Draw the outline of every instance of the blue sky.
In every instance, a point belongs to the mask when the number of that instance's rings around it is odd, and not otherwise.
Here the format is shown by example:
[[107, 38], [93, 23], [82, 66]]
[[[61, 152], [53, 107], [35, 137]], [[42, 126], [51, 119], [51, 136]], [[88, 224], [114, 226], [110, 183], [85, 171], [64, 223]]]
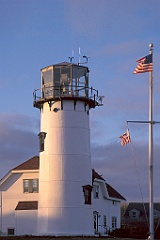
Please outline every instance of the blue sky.
[[[149, 73], [133, 75], [136, 64], [136, 60], [148, 54], [150, 42], [154, 44], [153, 68], [154, 92], [154, 120], [160, 121], [160, 84], [159, 80], [160, 50], [160, 0], [123, 0], [119, 1], [111, 0], [0, 0], [1, 5], [0, 12], [0, 86], [1, 91], [0, 98], [1, 105], [0, 110], [0, 179], [9, 170], [38, 153], [39, 111], [33, 107], [33, 101], [32, 94], [35, 89], [40, 87], [40, 69], [46, 66], [69, 60], [68, 58], [74, 51], [74, 63], [79, 62], [78, 50], [81, 49], [81, 54], [90, 57], [88, 65], [90, 72], [90, 85], [99, 90], [100, 95], [104, 96], [104, 106], [90, 111], [92, 165], [105, 179], [129, 201], [141, 201], [138, 178], [140, 181], [144, 199], [148, 202], [148, 124], [129, 124], [133, 147], [134, 156], [130, 144], [122, 148], [118, 138], [126, 129], [126, 120], [148, 120], [148, 107]], [[154, 201], [160, 201], [160, 178], [159, 174], [160, 164], [159, 160], [160, 156], [160, 126], [154, 125]]]

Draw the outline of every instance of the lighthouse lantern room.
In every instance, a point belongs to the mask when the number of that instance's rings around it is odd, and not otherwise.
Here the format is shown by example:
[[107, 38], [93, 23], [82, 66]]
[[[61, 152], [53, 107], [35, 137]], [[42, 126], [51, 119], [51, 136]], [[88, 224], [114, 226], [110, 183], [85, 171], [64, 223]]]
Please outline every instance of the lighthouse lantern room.
[[40, 109], [40, 131], [39, 135], [40, 151], [39, 191], [38, 212], [38, 217], [37, 234], [42, 235], [93, 235], [94, 231], [92, 201], [91, 197], [92, 189], [91, 166], [90, 141], [89, 114], [89, 109], [102, 105], [102, 97], [98, 96], [98, 91], [89, 86], [89, 68], [81, 65], [64, 62], [63, 63], [52, 65], [41, 69], [41, 87], [34, 91], [34, 107]]

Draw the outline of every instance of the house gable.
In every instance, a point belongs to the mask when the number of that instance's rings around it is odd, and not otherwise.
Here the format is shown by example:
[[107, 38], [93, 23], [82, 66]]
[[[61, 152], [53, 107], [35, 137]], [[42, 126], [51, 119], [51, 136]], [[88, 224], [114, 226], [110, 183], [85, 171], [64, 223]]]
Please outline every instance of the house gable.
[[[145, 216], [147, 214], [148, 217], [149, 215], [149, 203], [148, 203], [133, 202], [129, 203], [129, 204], [125, 212], [124, 217], [131, 217], [133, 212], [139, 212], [139, 216]], [[160, 203], [154, 203], [154, 211], [155, 215], [160, 214]]]
[[35, 156], [30, 159], [19, 165], [8, 172], [0, 181], [0, 191], [5, 191], [10, 187], [21, 177], [24, 172], [39, 172], [39, 157], [37, 156]]
[[93, 186], [97, 181], [101, 187], [102, 193], [104, 198], [109, 199], [114, 199], [119, 201], [122, 200], [126, 200], [125, 198], [112, 187], [107, 183], [106, 182], [104, 178], [100, 175], [93, 169], [92, 170], [92, 178]]

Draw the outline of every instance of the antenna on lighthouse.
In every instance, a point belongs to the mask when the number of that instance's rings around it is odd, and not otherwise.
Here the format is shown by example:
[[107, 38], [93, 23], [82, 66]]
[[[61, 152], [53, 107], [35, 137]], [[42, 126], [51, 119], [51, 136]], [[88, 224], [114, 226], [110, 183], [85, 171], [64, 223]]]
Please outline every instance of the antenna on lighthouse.
[[85, 55], [82, 57], [86, 59], [86, 62], [84, 63], [88, 63], [88, 61], [89, 57], [88, 57]]
[[70, 63], [72, 63], [74, 58], [73, 56], [71, 57], [67, 57], [70, 59]]
[[79, 64], [80, 66], [80, 59], [81, 55], [80, 48], [79, 46], [79, 52], [78, 50], [79, 56], [78, 66]]
[[72, 49], [72, 56], [67, 58], [71, 59], [70, 60], [71, 65], [73, 63], [74, 55], [74, 51]]

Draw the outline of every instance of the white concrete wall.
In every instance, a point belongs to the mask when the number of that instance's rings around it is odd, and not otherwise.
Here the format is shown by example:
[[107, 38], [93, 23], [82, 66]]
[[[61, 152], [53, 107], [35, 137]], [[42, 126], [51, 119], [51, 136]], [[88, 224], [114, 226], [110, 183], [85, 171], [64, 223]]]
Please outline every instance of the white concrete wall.
[[[41, 112], [41, 125], [40, 132], [46, 132], [45, 145], [45, 151], [40, 153], [40, 176], [39, 183], [40, 187], [39, 198], [38, 223], [38, 233], [41, 234], [68, 235], [89, 235], [93, 234], [92, 206], [84, 204], [84, 195], [82, 186], [85, 185], [92, 184], [91, 179], [91, 167], [90, 144], [89, 116], [85, 110], [84, 102], [77, 101], [74, 107], [74, 101], [62, 101], [63, 107], [61, 111], [61, 102], [55, 102], [50, 110], [48, 103], [45, 103]], [[55, 107], [60, 111], [54, 112]]]
[[[38, 201], [38, 193], [23, 193], [23, 179], [26, 179], [39, 178], [39, 177], [38, 173], [25, 173], [23, 174], [12, 174], [3, 185], [2, 187], [3, 192], [2, 193], [2, 231], [3, 235], [7, 235], [7, 229], [10, 228], [14, 228], [16, 233], [16, 226], [15, 213], [15, 209], [19, 201]], [[26, 232], [23, 233], [26, 234]], [[26, 228], [27, 230], [27, 225]]]

